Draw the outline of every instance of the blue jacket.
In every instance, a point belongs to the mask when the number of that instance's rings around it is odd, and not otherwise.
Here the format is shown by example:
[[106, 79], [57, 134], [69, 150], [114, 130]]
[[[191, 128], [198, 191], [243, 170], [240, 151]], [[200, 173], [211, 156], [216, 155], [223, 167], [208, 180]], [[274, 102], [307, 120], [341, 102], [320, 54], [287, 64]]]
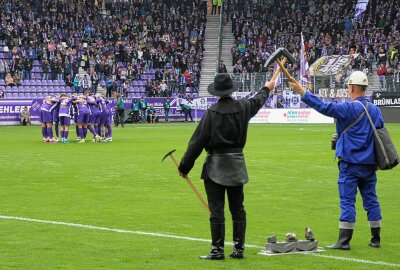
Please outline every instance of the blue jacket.
[[[344, 133], [342, 132], [359, 117], [364, 111], [362, 105], [357, 102], [346, 102], [337, 104], [330, 102], [324, 102], [316, 96], [308, 92], [307, 91], [302, 99], [306, 104], [322, 114], [336, 119], [336, 128], [339, 138], [336, 147], [336, 157], [350, 163], [371, 165], [375, 165], [374, 142], [374, 137], [373, 130], [368, 119], [367, 115], [364, 115], [361, 120]], [[382, 128], [384, 124], [381, 112], [379, 108], [371, 103], [368, 103], [368, 111], [374, 123], [376, 128]], [[366, 106], [368, 101], [365, 97], [360, 97], [356, 99]]]

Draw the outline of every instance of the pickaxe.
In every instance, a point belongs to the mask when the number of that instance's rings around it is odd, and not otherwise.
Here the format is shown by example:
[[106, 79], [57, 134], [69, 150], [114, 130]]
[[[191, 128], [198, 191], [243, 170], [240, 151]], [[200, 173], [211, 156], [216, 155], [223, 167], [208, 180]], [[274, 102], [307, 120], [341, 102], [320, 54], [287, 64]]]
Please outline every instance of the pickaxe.
[[[279, 58], [283, 57], [287, 58], [288, 61], [293, 63], [296, 61], [294, 57], [284, 48], [278, 48], [267, 60], [264, 65], [264, 67], [268, 66], [275, 61], [277, 62], [280, 68], [288, 78], [291, 78], [291, 76], [288, 71], [284, 66], [284, 63], [279, 60]], [[275, 72], [274, 76], [276, 74]]]
[[[210, 213], [210, 211], [207, 203], [201, 195], [187, 175], [185, 177], [186, 181], [192, 190], [196, 195], [199, 199], [205, 208], [207, 209], [208, 213]], [[169, 156], [175, 164], [178, 169], [179, 165], [173, 154], [176, 150], [177, 149], [175, 149], [166, 154], [163, 158], [161, 162], [162, 162]]]

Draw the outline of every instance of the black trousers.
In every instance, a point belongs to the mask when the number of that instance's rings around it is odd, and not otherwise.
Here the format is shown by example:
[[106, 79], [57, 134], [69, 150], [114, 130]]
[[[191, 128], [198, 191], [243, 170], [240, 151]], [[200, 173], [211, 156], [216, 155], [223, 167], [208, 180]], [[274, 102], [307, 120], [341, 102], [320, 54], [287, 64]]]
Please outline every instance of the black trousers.
[[124, 109], [118, 109], [118, 117], [119, 115], [118, 120], [118, 124], [122, 124], [123, 126], [124, 122]]
[[229, 207], [233, 221], [246, 221], [246, 214], [243, 203], [244, 201], [243, 185], [239, 186], [224, 186], [216, 183], [208, 179], [204, 180], [205, 189], [207, 194], [208, 204], [211, 212], [210, 219], [210, 223], [219, 224], [225, 223], [224, 209], [225, 201], [225, 191], [227, 191]]

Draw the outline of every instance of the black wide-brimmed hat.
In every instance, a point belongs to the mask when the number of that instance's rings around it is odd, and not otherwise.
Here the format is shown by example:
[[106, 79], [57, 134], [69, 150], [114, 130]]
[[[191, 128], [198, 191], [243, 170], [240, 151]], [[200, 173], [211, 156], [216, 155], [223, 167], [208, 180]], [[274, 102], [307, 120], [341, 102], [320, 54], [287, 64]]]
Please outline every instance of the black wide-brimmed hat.
[[237, 90], [240, 86], [240, 84], [232, 81], [232, 80], [229, 74], [225, 73], [221, 73], [216, 75], [214, 79], [214, 83], [211, 83], [208, 87], [208, 91], [211, 95], [216, 96], [226, 96], [233, 92], [237, 91]]

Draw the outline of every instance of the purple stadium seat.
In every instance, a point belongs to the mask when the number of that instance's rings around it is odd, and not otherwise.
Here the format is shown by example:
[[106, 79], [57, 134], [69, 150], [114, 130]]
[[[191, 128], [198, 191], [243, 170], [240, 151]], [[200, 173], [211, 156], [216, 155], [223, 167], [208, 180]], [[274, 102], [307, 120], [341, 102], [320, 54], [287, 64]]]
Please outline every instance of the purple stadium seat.
[[128, 94], [128, 98], [134, 98], [135, 96], [135, 94], [131, 92]]
[[5, 98], [12, 98], [12, 93], [8, 92], [5, 93]]
[[0, 80], [0, 85], [5, 85], [5, 80], [3, 79]]
[[38, 60], [34, 60], [33, 62], [33, 66], [40, 66], [40, 64]]

